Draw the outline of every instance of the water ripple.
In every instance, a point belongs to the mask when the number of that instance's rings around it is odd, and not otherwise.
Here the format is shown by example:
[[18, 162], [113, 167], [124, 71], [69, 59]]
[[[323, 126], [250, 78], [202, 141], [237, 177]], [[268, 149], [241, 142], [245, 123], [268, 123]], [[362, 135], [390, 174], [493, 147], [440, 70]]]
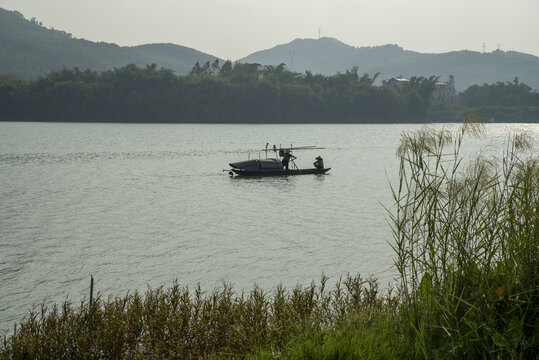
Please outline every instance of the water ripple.
[[177, 151], [159, 151], [137, 152], [83, 152], [61, 153], [4, 153], [0, 154], [0, 164], [4, 163], [9, 164], [16, 164], [21, 165], [31, 163], [41, 164], [60, 163], [82, 163], [98, 161], [117, 160], [134, 160], [141, 159], [148, 160], [171, 159], [176, 159], [184, 157], [201, 157], [210, 156], [218, 154], [240, 154], [246, 152], [243, 150], [209, 150], [207, 151], [187, 151], [183, 152]]

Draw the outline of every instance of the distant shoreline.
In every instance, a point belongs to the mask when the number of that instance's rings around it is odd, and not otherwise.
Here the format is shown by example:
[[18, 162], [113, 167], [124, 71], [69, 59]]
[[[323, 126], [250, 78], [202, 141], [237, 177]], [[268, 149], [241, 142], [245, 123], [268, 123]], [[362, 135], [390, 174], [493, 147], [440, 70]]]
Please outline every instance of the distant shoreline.
[[[516, 78], [512, 82], [476, 85], [457, 95], [451, 85], [438, 83], [438, 77], [413, 77], [395, 85], [374, 86], [378, 75], [359, 74], [357, 67], [333, 76], [294, 73], [287, 70], [284, 65], [263, 67], [258, 64], [234, 64], [227, 62], [221, 65], [217, 61], [201, 65], [197, 63], [188, 76], [177, 76], [170, 70], [157, 68], [156, 64], [140, 68], [133, 64], [111, 71], [99, 73], [88, 70], [64, 69], [30, 82], [16, 77], [0, 77], [0, 104], [2, 121], [79, 122], [143, 123], [171, 123], [304, 124], [333, 124], [362, 123], [377, 124], [442, 122], [460, 122], [470, 114], [487, 122], [539, 122], [539, 94]], [[442, 87], [445, 95], [439, 96]]]
[[[191, 122], [169, 121], [80, 121], [38, 120], [26, 119], [22, 120], [10, 119], [0, 119], [0, 122], [7, 123], [7, 122], [18, 123], [61, 123], [65, 124], [69, 123], [76, 124], [142, 124], [149, 125], [153, 124], [158, 125], [168, 124], [217, 125], [391, 125], [438, 124], [453, 124], [457, 125], [463, 122], [455, 120], [451, 121], [405, 121], [383, 122], [368, 121], [354, 122], [268, 122]], [[508, 124], [516, 124], [520, 123], [525, 124], [532, 124], [539, 123], [539, 119], [531, 121], [485, 121], [486, 124], [490, 123], [499, 124], [507, 123]]]

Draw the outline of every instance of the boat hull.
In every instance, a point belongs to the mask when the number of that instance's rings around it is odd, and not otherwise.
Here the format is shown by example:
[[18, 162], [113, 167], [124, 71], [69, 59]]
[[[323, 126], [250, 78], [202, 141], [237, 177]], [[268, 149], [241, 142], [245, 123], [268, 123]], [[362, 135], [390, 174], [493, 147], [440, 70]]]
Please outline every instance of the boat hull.
[[324, 174], [332, 168], [317, 169], [313, 168], [311, 169], [301, 169], [279, 170], [260, 170], [252, 171], [241, 169], [231, 169], [231, 171], [238, 175], [243, 176], [258, 176], [256, 177], [265, 176], [284, 176], [299, 175], [320, 174]]

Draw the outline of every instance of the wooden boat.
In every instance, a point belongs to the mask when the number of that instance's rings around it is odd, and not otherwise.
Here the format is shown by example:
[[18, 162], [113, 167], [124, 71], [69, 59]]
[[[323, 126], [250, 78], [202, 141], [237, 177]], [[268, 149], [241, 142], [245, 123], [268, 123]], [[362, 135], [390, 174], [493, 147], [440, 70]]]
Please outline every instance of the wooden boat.
[[239, 169], [232, 169], [230, 170], [238, 175], [245, 176], [286, 176], [297, 175], [320, 174], [324, 174], [332, 168], [317, 169], [313, 168], [311, 169], [291, 169], [287, 171], [286, 170], [276, 171], [265, 171], [261, 172], [251, 171], [246, 171]]
[[[232, 163], [229, 164], [231, 168], [229, 171], [229, 175], [252, 176], [283, 176], [298, 175], [319, 174], [323, 174], [329, 171], [332, 168], [307, 168], [301, 169], [297, 167], [293, 159], [290, 161], [291, 165], [289, 169], [284, 169], [283, 164], [280, 158], [284, 156], [284, 153], [291, 152], [292, 148], [285, 149], [281, 148], [277, 149], [274, 145], [273, 150], [279, 156], [275, 158], [253, 159]], [[313, 147], [300, 147], [293, 150], [302, 149], [320, 149]], [[266, 155], [267, 153], [267, 146], [266, 148]]]

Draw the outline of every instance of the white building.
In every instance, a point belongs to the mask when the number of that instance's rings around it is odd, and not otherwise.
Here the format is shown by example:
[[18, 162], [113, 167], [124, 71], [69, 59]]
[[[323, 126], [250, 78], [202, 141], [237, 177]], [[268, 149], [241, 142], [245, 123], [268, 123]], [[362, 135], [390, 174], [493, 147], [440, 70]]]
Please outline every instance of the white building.
[[432, 95], [432, 104], [451, 104], [455, 103], [456, 97], [456, 91], [454, 87], [454, 78], [451, 74], [448, 81], [444, 83], [440, 82], [435, 84], [435, 88]]

